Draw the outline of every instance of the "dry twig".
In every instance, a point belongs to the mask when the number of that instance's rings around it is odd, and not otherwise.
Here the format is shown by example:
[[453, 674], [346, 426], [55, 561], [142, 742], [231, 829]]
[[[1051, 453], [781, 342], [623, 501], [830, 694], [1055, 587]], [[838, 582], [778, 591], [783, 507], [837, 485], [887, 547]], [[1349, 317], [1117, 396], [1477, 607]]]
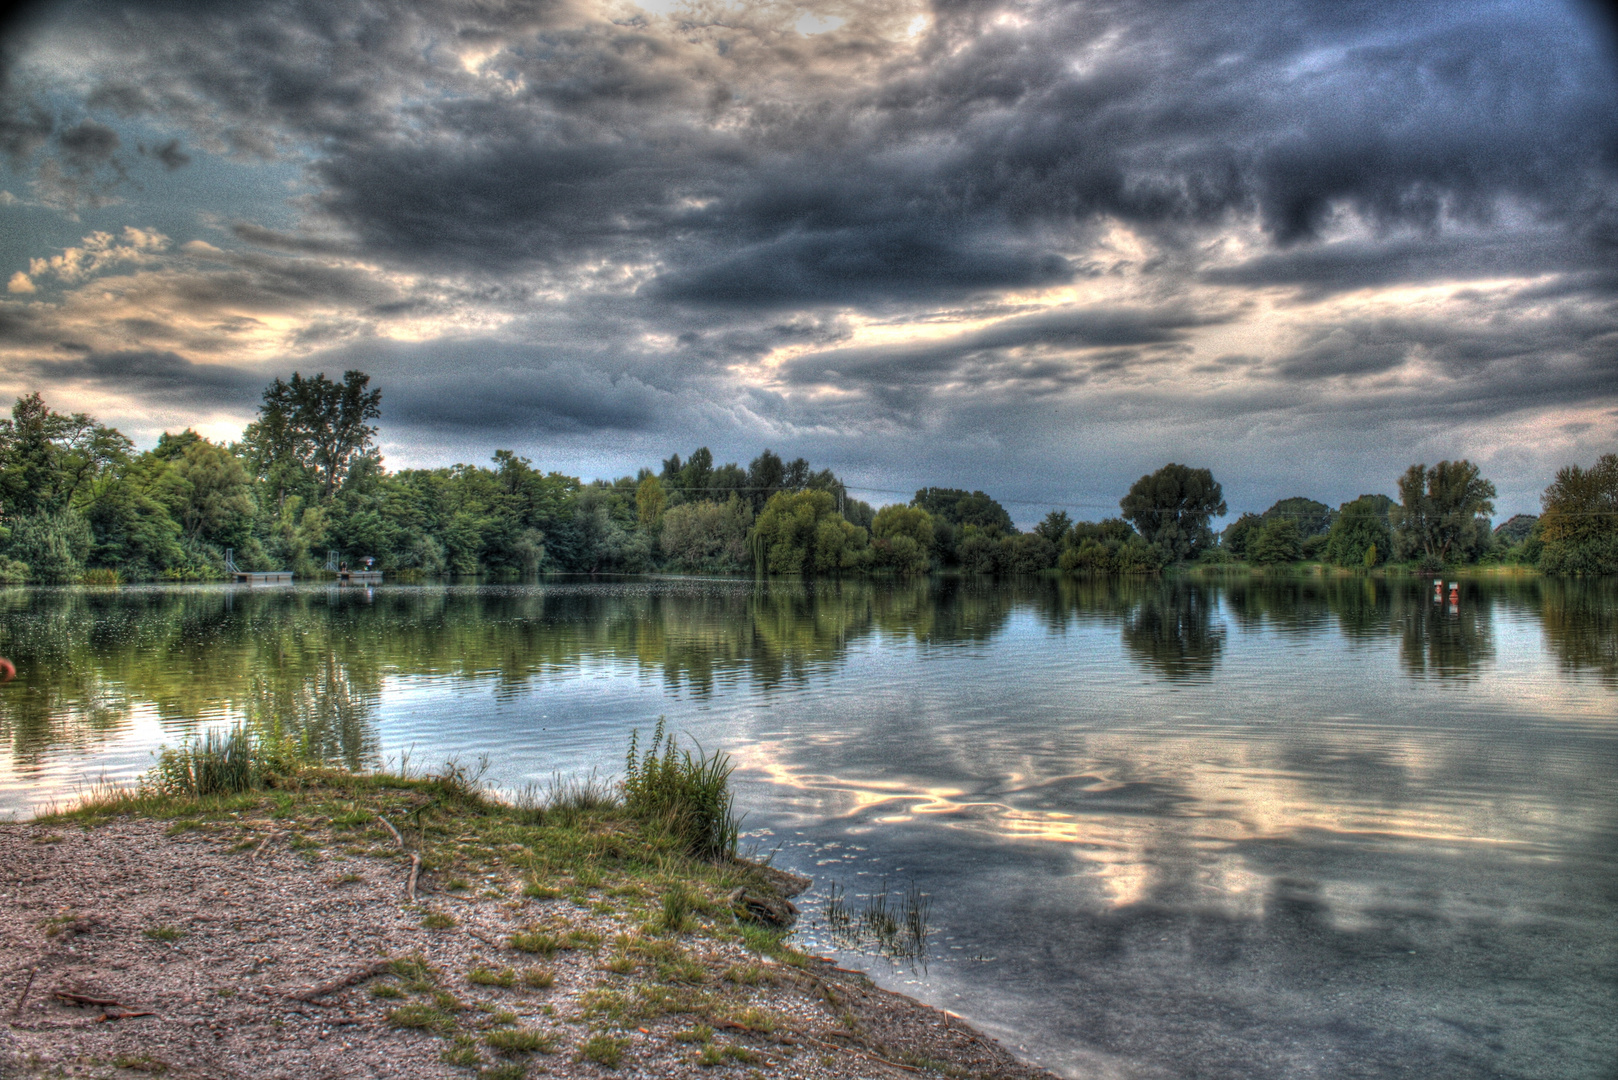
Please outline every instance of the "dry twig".
[[387, 829], [394, 839], [398, 847], [403, 850], [405, 845], [403, 838], [399, 831], [384, 817], [378, 814], [378, 819]]
[[287, 998], [313, 1004], [314, 999], [344, 988], [356, 985], [390, 970], [390, 964], [386, 962], [376, 962], [342, 976], [327, 981], [306, 989], [285, 994]]
[[107, 999], [60, 990], [53, 991], [52, 996], [60, 999], [69, 1004], [78, 1005], [110, 1007], [122, 1007], [120, 1002], [114, 999]]
[[412, 853], [411, 858], [411, 869], [407, 884], [407, 895], [411, 902], [416, 902], [416, 886], [421, 863], [420, 855]]
[[20, 1015], [38, 971], [37, 967], [31, 967], [28, 971], [28, 976], [24, 986], [12, 1010], [12, 1016]]

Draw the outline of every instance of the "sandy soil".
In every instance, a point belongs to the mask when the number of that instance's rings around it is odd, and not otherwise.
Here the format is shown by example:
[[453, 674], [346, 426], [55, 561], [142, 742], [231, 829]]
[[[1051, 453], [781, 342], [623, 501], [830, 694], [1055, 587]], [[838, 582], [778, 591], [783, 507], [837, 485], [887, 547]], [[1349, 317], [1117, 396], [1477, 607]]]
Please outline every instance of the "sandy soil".
[[[619, 975], [606, 969], [614, 936], [634, 931], [628, 916], [605, 903], [521, 899], [515, 881], [491, 876], [454, 893], [428, 876], [416, 905], [404, 896], [408, 865], [396, 852], [361, 854], [258, 821], [216, 831], [172, 834], [164, 822], [122, 819], [87, 830], [77, 825], [0, 825], [0, 1074], [7, 1077], [160, 1075], [209, 1078], [444, 1077], [547, 1075], [563, 1077], [771, 1076], [787, 1078], [961, 1076], [1023, 1080], [1047, 1078], [956, 1018], [871, 986], [862, 976], [816, 961], [803, 970], [758, 957], [729, 942], [689, 933], [678, 940], [706, 973], [694, 980], [724, 1005], [711, 1014], [714, 1048], [734, 1047], [721, 1066], [700, 1067], [689, 1014], [603, 1020], [600, 995], [626, 1002], [654, 981], [642, 968]], [[425, 961], [461, 1038], [397, 1027], [387, 1014], [415, 998], [384, 962], [415, 954]], [[608, 947], [565, 949], [545, 958], [511, 950], [510, 934], [534, 926], [599, 935]], [[514, 1026], [550, 1036], [553, 1052], [503, 1055], [482, 1043], [490, 1031]], [[590, 1036], [607, 1029], [626, 1043], [617, 1069], [580, 1058]], [[479, 966], [518, 974], [513, 987], [472, 985], [465, 976]], [[548, 988], [527, 989], [519, 976], [536, 967], [555, 976]], [[443, 1056], [457, 1049], [481, 1057], [481, 1067], [450, 1064]], [[454, 925], [429, 930], [421, 924], [429, 912]]]

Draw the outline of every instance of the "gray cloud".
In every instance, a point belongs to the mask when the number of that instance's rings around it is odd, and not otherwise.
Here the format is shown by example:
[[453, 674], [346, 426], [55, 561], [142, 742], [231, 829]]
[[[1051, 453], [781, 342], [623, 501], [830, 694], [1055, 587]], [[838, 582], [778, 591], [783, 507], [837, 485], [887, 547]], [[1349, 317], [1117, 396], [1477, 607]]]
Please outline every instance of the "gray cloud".
[[69, 360], [40, 360], [28, 366], [33, 379], [49, 387], [83, 382], [107, 389], [199, 405], [241, 405], [256, 400], [265, 380], [261, 376], [226, 365], [196, 364], [172, 352], [129, 350], [109, 353], [83, 350], [84, 354]]
[[[914, 40], [894, 5], [849, 5], [844, 28], [806, 40], [772, 9], [731, 6], [723, 17], [600, 19], [578, 5], [285, 0], [234, 5], [51, 3], [9, 50], [0, 102], [0, 150], [50, 205], [83, 209], [117, 198], [158, 200], [116, 171], [119, 144], [155, 145], [165, 184], [204, 185], [211, 169], [282, 168], [262, 216], [231, 209], [197, 246], [119, 284], [128, 306], [100, 320], [0, 304], [0, 335], [20, 362], [59, 364], [51, 342], [89, 339], [98, 354], [226, 360], [267, 325], [291, 321], [274, 362], [287, 369], [341, 354], [374, 366], [401, 439], [493, 430], [621, 447], [660, 432], [803, 447], [877, 471], [946, 443], [1016, 475], [1041, 456], [1030, 440], [1107, 429], [1084, 453], [1091, 464], [1125, 443], [1117, 425], [1140, 424], [1141, 455], [1195, 458], [1196, 444], [1271, 432], [1280, 458], [1297, 461], [1339, 435], [1410, 440], [1453, 416], [1496, 423], [1528, 409], [1565, 412], [1613, 402], [1618, 307], [1618, 98], [1609, 39], [1578, 6], [1519, 2], [1291, 3], [934, 3]], [[50, 56], [117, 56], [84, 76], [89, 90], [53, 82]], [[1404, 310], [1385, 290], [1426, 284], [1450, 289], [1434, 310]], [[114, 367], [70, 376], [156, 388], [160, 369], [115, 376]], [[871, 330], [995, 319], [951, 336]], [[403, 323], [428, 343], [402, 350], [381, 340]], [[1566, 433], [1585, 447], [1611, 436], [1610, 421]]]

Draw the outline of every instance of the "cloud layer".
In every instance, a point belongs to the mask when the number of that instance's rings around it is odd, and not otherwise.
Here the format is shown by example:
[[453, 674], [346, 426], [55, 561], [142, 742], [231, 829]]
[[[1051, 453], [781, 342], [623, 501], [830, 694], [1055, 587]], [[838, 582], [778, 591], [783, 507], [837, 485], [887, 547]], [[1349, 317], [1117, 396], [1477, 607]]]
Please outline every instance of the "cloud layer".
[[240, 421], [271, 374], [362, 364], [385, 390], [384, 434], [399, 464], [507, 444], [590, 473], [610, 473], [698, 443], [744, 460], [767, 444], [833, 464], [879, 492], [945, 481], [1082, 509], [1168, 458], [1213, 464], [1241, 509], [1300, 492], [1334, 501], [1382, 489], [1413, 459], [1481, 458], [1502, 487], [1502, 509], [1527, 509], [1556, 466], [1610, 449], [1618, 437], [1618, 98], [1611, 28], [1573, 3], [1119, 3], [747, 4], [292, 2], [202, 7], [50, 2], [6, 33], [0, 136], [21, 257], [0, 306], [0, 362], [12, 381], [151, 433], [191, 400]]

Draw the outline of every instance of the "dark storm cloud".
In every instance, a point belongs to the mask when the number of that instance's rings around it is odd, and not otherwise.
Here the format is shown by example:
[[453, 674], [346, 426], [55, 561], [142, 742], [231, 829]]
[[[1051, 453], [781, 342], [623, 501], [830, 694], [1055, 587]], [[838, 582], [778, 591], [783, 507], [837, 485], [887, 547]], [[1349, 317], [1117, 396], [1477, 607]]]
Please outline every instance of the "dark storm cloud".
[[81, 351], [85, 354], [68, 360], [39, 360], [27, 366], [34, 379], [47, 386], [86, 383], [109, 390], [201, 405], [243, 405], [253, 401], [262, 387], [263, 377], [224, 365], [196, 364], [174, 353], [143, 350], [101, 352], [65, 345], [64, 350]]
[[[383, 412], [387, 421], [409, 427], [548, 434], [639, 431], [658, 426], [671, 410], [685, 407], [673, 396], [622, 370], [612, 375], [574, 356], [556, 356], [556, 350], [517, 346], [493, 340], [452, 340], [423, 345], [367, 346], [309, 358], [304, 366], [312, 370], [322, 367], [340, 370], [356, 366], [389, 372]], [[445, 392], [446, 383], [453, 383], [454, 392]]]
[[[1520, 199], [1555, 219], [1611, 207], [1617, 134], [1612, 73], [1587, 24], [1566, 8], [1517, 4], [1116, 4], [1104, 10], [1056, 3], [941, 7], [918, 57], [873, 38], [842, 80], [837, 60], [742, 20], [718, 52], [689, 43], [719, 31], [696, 23], [686, 41], [636, 25], [568, 24], [560, 10], [542, 5], [498, 10], [469, 5], [264, 4], [229, 13], [182, 8], [120, 9], [107, 22], [137, 44], [137, 75], [108, 76], [97, 93], [206, 126], [233, 146], [262, 150], [298, 141], [314, 149], [320, 208], [375, 252], [410, 262], [490, 268], [635, 252], [666, 264], [659, 295], [702, 303], [852, 303], [1059, 280], [1068, 269], [1050, 234], [1110, 214], [1146, 226], [1215, 222], [1229, 212], [1255, 212], [1279, 244], [1307, 242], [1345, 206], [1379, 227], [1489, 220], [1501, 198]], [[514, 90], [495, 94], [459, 66], [451, 48], [488, 42]], [[1020, 27], [995, 23], [1002, 9], [1024, 20]]]
[[[677, 22], [582, 4], [307, 0], [228, 5], [84, 3], [50, 4], [7, 69], [0, 145], [52, 206], [90, 205], [124, 191], [108, 135], [196, 158], [175, 184], [201, 184], [220, 159], [300, 165], [302, 187], [275, 186], [263, 213], [221, 212], [245, 252], [195, 251], [191, 271], [139, 269], [123, 295], [143, 313], [116, 312], [107, 324], [161, 352], [163, 309], [228, 330], [271, 314], [304, 321], [285, 335], [288, 367], [337, 342], [389, 383], [390, 423], [442, 431], [497, 427], [582, 436], [713, 425], [776, 442], [784, 431], [826, 450], [857, 445], [871, 458], [933, 451], [855, 441], [862, 426], [966, 446], [1066, 437], [1078, 420], [1149, 427], [1166, 455], [1180, 457], [1192, 423], [1213, 440], [1269, 425], [1312, 446], [1445, 416], [1504, 416], [1514, 408], [1573, 409], [1613, 401], [1618, 251], [1618, 96], [1610, 41], [1577, 6], [1516, 0], [1067, 3], [934, 3], [914, 39], [897, 4], [844, 4], [841, 30], [806, 39], [772, 6], [691, 7]], [[1376, 290], [1433, 283], [1450, 286], [1447, 312], [1383, 318], [1402, 304]], [[376, 344], [391, 320], [413, 320], [406, 336], [451, 336], [439, 365]], [[999, 323], [938, 339], [888, 332], [873, 346], [864, 328], [996, 317]], [[89, 58], [69, 82], [52, 82], [48, 58], [68, 56]], [[1114, 304], [1025, 314], [1070, 296]]]

